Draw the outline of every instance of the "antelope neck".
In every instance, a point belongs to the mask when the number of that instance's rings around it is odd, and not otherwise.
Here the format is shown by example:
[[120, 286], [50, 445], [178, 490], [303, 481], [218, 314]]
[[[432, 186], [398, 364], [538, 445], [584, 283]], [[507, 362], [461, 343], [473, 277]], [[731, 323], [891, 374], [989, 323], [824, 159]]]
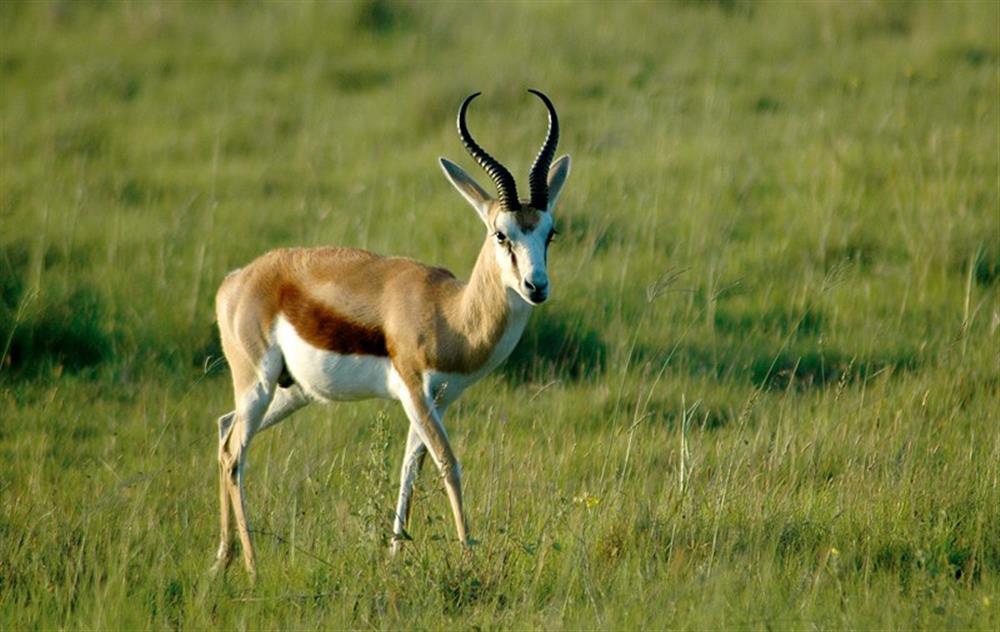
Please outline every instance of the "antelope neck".
[[488, 238], [483, 244], [468, 282], [456, 295], [454, 327], [467, 339], [473, 356], [486, 358], [506, 331], [510, 317], [511, 307], [508, 291], [503, 284], [491, 243]]

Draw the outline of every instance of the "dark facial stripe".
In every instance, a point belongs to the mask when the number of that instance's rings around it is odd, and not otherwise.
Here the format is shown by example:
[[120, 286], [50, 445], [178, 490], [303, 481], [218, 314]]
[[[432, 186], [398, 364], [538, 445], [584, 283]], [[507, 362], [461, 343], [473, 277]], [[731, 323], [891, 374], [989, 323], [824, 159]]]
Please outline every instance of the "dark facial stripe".
[[515, 214], [515, 219], [520, 229], [525, 233], [530, 232], [535, 229], [541, 219], [541, 212], [537, 210], [525, 209]]
[[298, 287], [289, 284], [281, 287], [279, 294], [279, 309], [294, 327], [297, 333], [313, 346], [329, 351], [342, 354], [355, 354], [388, 357], [389, 353], [384, 333], [380, 328], [367, 326], [353, 321], [339, 314], [332, 309], [308, 296]]

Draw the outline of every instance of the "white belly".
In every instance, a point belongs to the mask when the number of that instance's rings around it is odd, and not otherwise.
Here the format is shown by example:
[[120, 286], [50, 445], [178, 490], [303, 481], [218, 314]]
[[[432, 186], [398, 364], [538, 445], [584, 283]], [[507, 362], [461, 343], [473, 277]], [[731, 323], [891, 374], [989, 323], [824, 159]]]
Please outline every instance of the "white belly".
[[280, 315], [276, 322], [275, 337], [284, 357], [287, 370], [308, 395], [316, 399], [346, 401], [373, 398], [396, 399], [395, 393], [400, 381], [388, 358], [366, 355], [345, 355], [327, 351], [313, 346], [299, 336], [291, 324]]
[[[279, 314], [275, 327], [275, 339], [284, 357], [287, 370], [307, 395], [315, 399], [330, 401], [347, 401], [373, 398], [400, 399], [406, 389], [389, 358], [366, 355], [340, 354], [315, 347], [299, 336], [291, 323]], [[519, 340], [530, 314], [530, 309], [522, 307], [512, 310], [507, 327], [487, 361], [475, 371], [468, 373], [449, 373], [430, 370], [423, 374], [424, 395], [443, 409], [454, 401], [469, 387], [477, 382], [507, 358]]]

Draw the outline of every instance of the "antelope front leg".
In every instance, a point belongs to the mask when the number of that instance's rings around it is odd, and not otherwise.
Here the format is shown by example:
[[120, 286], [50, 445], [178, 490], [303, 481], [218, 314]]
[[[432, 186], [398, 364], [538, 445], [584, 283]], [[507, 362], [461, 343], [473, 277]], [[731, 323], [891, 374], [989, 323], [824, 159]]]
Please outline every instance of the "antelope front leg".
[[468, 531], [463, 510], [459, 464], [453, 452], [439, 417], [432, 404], [425, 398], [418, 382], [407, 384], [401, 399], [405, 411], [421, 442], [426, 446], [443, 477], [446, 491], [450, 502], [459, 541], [464, 545], [469, 545]]

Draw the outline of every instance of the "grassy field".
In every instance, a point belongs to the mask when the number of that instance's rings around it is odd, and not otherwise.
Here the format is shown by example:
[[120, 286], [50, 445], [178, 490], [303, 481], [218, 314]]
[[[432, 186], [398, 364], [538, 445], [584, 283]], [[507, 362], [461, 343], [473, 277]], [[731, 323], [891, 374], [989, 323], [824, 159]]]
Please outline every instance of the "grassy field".
[[[706, 3], [348, 3], [23, 2], [0, 3], [0, 346], [0, 629], [22, 628], [810, 628], [1000, 628], [1000, 9], [996, 2]], [[254, 441], [247, 489], [262, 575], [253, 587], [238, 564], [221, 580], [207, 577], [217, 542], [216, 417], [231, 409], [231, 389], [214, 330], [212, 296], [225, 273], [277, 245], [341, 244], [415, 257], [467, 275], [483, 237], [480, 221], [441, 176], [435, 158], [444, 154], [475, 172], [456, 136], [454, 118], [462, 96], [482, 89], [469, 120], [475, 135], [523, 181], [544, 133], [545, 117], [529, 86], [550, 93], [562, 116], [562, 150], [575, 160], [556, 220], [562, 234], [550, 253], [553, 300], [535, 313], [515, 357], [450, 409], [447, 424], [461, 462], [475, 551], [461, 554], [438, 479], [427, 466], [418, 484], [410, 549], [390, 560], [386, 546], [406, 428], [399, 406], [385, 402], [310, 408]]]

